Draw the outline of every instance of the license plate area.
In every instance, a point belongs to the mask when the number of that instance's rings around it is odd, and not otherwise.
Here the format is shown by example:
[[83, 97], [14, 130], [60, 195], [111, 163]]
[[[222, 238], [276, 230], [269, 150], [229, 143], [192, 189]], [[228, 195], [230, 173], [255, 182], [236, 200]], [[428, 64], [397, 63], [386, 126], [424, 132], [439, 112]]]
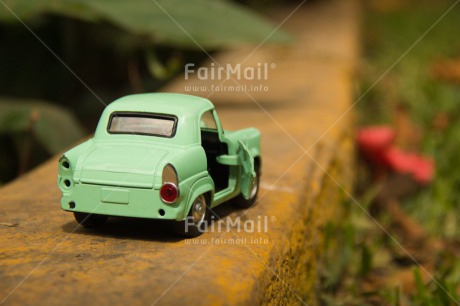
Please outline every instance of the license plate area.
[[129, 204], [129, 190], [118, 188], [102, 188], [101, 191], [101, 202], [105, 203], [116, 204], [122, 204], [126, 205]]

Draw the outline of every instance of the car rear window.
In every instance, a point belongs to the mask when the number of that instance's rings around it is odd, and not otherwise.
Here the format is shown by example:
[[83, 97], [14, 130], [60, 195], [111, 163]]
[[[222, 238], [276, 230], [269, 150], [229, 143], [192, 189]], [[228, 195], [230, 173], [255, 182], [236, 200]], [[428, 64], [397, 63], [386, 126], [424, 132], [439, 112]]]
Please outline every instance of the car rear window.
[[111, 117], [108, 128], [108, 132], [114, 134], [126, 134], [147, 135], [165, 137], [172, 137], [175, 135], [177, 122], [177, 118], [174, 116], [151, 114], [123, 113], [114, 113]]

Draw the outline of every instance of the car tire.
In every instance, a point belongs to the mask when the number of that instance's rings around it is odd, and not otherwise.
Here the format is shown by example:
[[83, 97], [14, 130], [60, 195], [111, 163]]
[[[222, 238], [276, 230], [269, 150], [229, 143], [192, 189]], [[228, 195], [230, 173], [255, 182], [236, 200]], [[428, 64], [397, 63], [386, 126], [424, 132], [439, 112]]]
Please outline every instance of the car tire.
[[248, 208], [252, 206], [256, 203], [259, 191], [260, 179], [260, 168], [256, 163], [255, 165], [255, 169], [254, 169], [256, 174], [255, 179], [255, 183], [249, 199], [245, 199], [243, 195], [240, 193], [237, 197], [236, 196], [232, 202], [234, 206], [236, 206], [240, 208]]
[[74, 212], [74, 216], [77, 222], [81, 225], [88, 228], [96, 228], [101, 226], [107, 221], [108, 217], [104, 215], [94, 214], [85, 213], [81, 212]]
[[204, 195], [200, 195], [194, 200], [192, 205], [187, 216], [187, 219], [182, 221], [174, 221], [174, 229], [177, 234], [184, 236], [192, 237], [196, 237], [200, 235], [205, 232], [209, 222], [210, 218], [210, 211], [209, 206]]

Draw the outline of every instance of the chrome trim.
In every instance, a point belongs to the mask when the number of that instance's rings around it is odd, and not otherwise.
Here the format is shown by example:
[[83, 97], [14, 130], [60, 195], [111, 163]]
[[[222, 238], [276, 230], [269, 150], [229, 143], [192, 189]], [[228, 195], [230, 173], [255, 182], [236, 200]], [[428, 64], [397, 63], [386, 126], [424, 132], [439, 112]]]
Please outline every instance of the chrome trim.
[[[176, 168], [170, 163], [168, 163], [163, 167], [162, 176], [162, 185], [164, 185], [166, 183], [171, 183], [177, 186], [179, 182], [178, 181], [178, 176]], [[168, 167], [168, 166], [173, 169], [172, 170], [175, 178], [175, 181], [171, 181], [165, 180], [165, 169], [169, 168]]]

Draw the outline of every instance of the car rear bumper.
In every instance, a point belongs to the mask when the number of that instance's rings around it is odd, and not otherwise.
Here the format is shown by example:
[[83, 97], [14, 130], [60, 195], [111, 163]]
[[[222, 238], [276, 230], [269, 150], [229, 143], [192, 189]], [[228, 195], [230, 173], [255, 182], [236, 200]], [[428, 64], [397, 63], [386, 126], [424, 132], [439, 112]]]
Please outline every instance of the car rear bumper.
[[114, 216], [120, 216], [159, 219], [180, 220], [185, 219], [183, 203], [185, 203], [188, 195], [182, 194], [175, 204], [166, 204], [161, 201], [159, 194], [159, 190], [153, 189], [118, 187], [87, 184], [80, 183], [75, 185], [70, 192], [64, 194], [61, 200], [61, 206], [63, 210], [69, 211], [90, 213]]

